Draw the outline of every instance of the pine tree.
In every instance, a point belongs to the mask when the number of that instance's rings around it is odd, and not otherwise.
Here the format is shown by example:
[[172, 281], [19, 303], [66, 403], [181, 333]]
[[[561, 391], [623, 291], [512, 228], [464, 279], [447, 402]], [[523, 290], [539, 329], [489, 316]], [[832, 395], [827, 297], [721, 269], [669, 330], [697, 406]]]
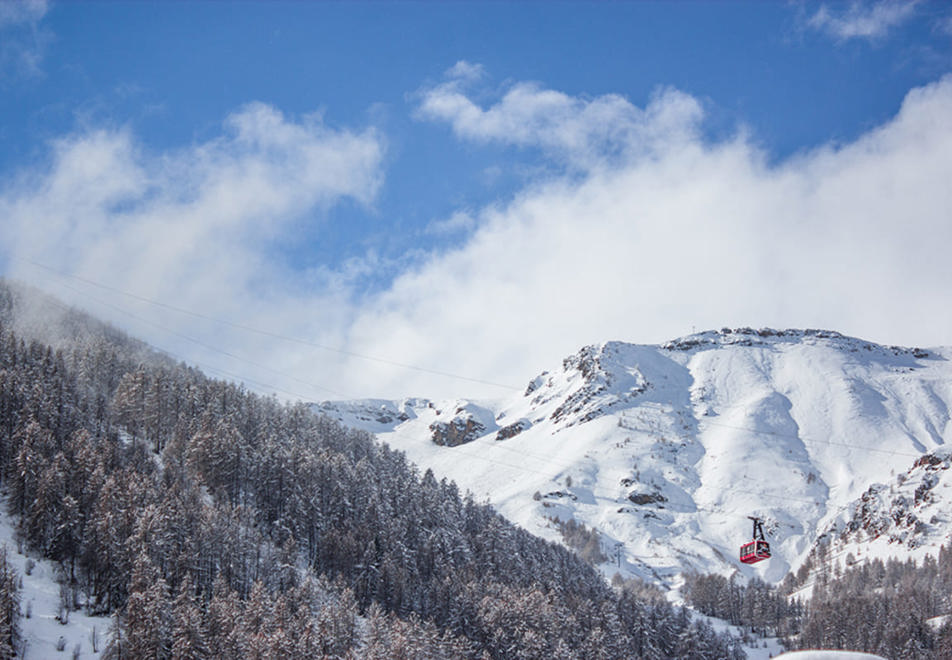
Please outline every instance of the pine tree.
[[181, 585], [172, 607], [172, 635], [171, 660], [203, 660], [210, 657], [206, 643], [202, 626], [202, 615], [198, 599], [193, 590], [190, 579], [186, 578]]
[[158, 373], [147, 385], [142, 404], [144, 437], [149, 440], [154, 453], [160, 453], [164, 447], [170, 435], [170, 430], [174, 420], [170, 420], [169, 407], [169, 389], [168, 374], [163, 371]]
[[240, 615], [239, 602], [235, 593], [228, 586], [222, 574], [220, 572], [215, 578], [212, 590], [212, 596], [208, 604], [206, 613], [205, 638], [210, 657], [216, 658], [241, 657], [243, 651], [240, 645], [234, 646], [236, 638], [234, 634]]
[[262, 581], [256, 581], [244, 605], [244, 610], [240, 618], [238, 627], [242, 632], [244, 639], [245, 657], [264, 660], [268, 655], [269, 641], [274, 631], [273, 602]]
[[25, 516], [36, 494], [36, 488], [41, 472], [46, 453], [52, 445], [52, 437], [50, 431], [41, 426], [39, 422], [32, 418], [14, 434], [13, 444], [17, 449], [13, 462], [10, 482], [11, 488], [11, 501], [13, 510], [21, 516]]
[[137, 557], [130, 582], [125, 625], [127, 651], [131, 657], [161, 660], [169, 657], [171, 645], [171, 607], [167, 585], [143, 549]]
[[129, 652], [127, 647], [125, 634], [119, 611], [117, 609], [113, 614], [110, 626], [109, 635], [109, 640], [102, 653], [101, 660], [135, 660]]
[[145, 413], [145, 400], [148, 387], [148, 377], [144, 367], [140, 367], [136, 371], [125, 374], [119, 383], [112, 400], [112, 407], [115, 412], [117, 422], [135, 439], [141, 436], [144, 427]]
[[6, 660], [18, 657], [21, 637], [20, 624], [20, 607], [19, 576], [10, 563], [5, 544], [0, 550], [0, 660]]
[[64, 555], [54, 556], [52, 552], [57, 530], [62, 531], [69, 525], [63, 517], [65, 513], [61, 505], [67, 493], [68, 462], [63, 452], [57, 452], [51, 463], [41, 472], [36, 484], [34, 497], [21, 524], [25, 529], [26, 535], [30, 542], [45, 554], [57, 560], [63, 559]]

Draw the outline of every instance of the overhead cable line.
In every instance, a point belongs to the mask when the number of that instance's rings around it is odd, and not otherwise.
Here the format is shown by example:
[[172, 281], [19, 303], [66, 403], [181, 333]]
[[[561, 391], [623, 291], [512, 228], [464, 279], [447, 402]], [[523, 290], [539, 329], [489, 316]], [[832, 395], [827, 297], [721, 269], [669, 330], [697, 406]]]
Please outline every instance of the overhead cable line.
[[923, 454], [915, 454], [908, 452], [874, 448], [829, 440], [818, 440], [804, 439], [797, 435], [763, 430], [752, 429], [744, 427], [726, 424], [706, 419], [698, 420], [699, 424], [704, 424], [748, 432], [750, 433], [795, 439], [805, 444], [823, 444], [844, 447], [866, 451], [885, 453], [897, 456], [904, 456], [917, 458]]
[[49, 266], [32, 260], [13, 258], [50, 272], [60, 277], [72, 279], [161, 308], [231, 327], [239, 330], [343, 355], [405, 369], [453, 379], [481, 384], [513, 391], [520, 391], [521, 388], [506, 384], [405, 363], [327, 345], [233, 322], [179, 307], [160, 301], [155, 300], [114, 287], [69, 273], [65, 273]]
[[[256, 385], [267, 390], [279, 391], [302, 400], [308, 400], [308, 397], [297, 392], [294, 392], [272, 384], [259, 381], [213, 366], [206, 364], [196, 360], [189, 360], [195, 365], [207, 371], [219, 373], [226, 377], [239, 381]], [[163, 354], [176, 359], [183, 363], [189, 361], [173, 352], [153, 344], [152, 348]], [[58, 307], [68, 313], [74, 312], [75, 309], [62, 304], [55, 300], [51, 300], [50, 304]], [[128, 314], [134, 318], [138, 318], [133, 315], [120, 308], [114, 307], [118, 311]], [[112, 306], [102, 301], [97, 301], [97, 303]], [[83, 295], [88, 295], [81, 292], [77, 292]]]
[[[96, 303], [107, 307], [126, 315], [135, 320], [144, 323], [197, 345], [206, 350], [214, 352], [249, 365], [298, 382], [312, 388], [330, 393], [345, 398], [349, 398], [346, 394], [296, 377], [242, 357], [233, 353], [223, 350], [177, 331], [139, 316], [127, 310], [112, 303], [96, 298], [65, 283], [60, 283], [63, 287], [83, 296]], [[306, 400], [312, 398], [283, 388], [258, 381], [192, 360], [196, 364], [203, 368], [216, 371], [235, 379], [282, 392]], [[184, 362], [189, 362], [165, 349], [157, 347], [163, 352], [176, 357]]]

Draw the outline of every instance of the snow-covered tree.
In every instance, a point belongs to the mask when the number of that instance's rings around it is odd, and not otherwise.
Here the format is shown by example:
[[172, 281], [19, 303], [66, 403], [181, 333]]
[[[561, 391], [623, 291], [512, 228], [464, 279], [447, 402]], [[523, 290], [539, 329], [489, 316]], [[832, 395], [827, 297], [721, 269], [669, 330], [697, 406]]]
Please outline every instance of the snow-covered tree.
[[20, 619], [20, 603], [19, 576], [10, 563], [6, 546], [0, 547], [0, 660], [5, 660], [15, 658], [19, 656], [21, 638]]

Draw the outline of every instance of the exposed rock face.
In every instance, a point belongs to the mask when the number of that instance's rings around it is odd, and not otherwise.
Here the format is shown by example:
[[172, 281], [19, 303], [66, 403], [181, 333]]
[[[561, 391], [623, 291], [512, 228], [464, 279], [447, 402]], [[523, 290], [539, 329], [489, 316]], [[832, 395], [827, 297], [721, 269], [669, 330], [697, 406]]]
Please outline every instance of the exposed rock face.
[[817, 329], [783, 329], [761, 328], [756, 330], [748, 327], [730, 329], [725, 327], [718, 331], [708, 331], [672, 340], [662, 345], [663, 350], [676, 351], [688, 351], [698, 348], [702, 349], [720, 345], [749, 346], [765, 346], [772, 342], [802, 342], [816, 339], [829, 341], [852, 352], [863, 350], [871, 352], [891, 353], [895, 356], [911, 356], [917, 359], [932, 358], [930, 352], [917, 347], [911, 348], [895, 346], [881, 346], [833, 331]]
[[[563, 360], [563, 373], [576, 377], [577, 386], [551, 414], [551, 420], [569, 426], [590, 421], [604, 415], [613, 409], [630, 404], [634, 399], [649, 390], [650, 384], [636, 366], [620, 364], [620, 354], [624, 352], [624, 345], [618, 342], [609, 342], [601, 346], [595, 345], [585, 347], [576, 354]], [[544, 394], [538, 394], [535, 400], [541, 402]]]
[[656, 492], [650, 493], [643, 493], [633, 492], [628, 495], [628, 499], [635, 504], [642, 505], [661, 503], [667, 501], [667, 498], [660, 493]]
[[442, 422], [438, 421], [431, 424], [429, 428], [432, 433], [432, 441], [440, 446], [454, 447], [471, 442], [482, 435], [485, 430], [485, 426], [471, 417], [457, 417], [448, 422]]
[[923, 534], [934, 530], [937, 524], [946, 520], [948, 511], [948, 497], [939, 486], [949, 487], [948, 472], [952, 466], [952, 454], [947, 451], [941, 454], [929, 453], [916, 460], [912, 468], [902, 474], [890, 485], [874, 484], [860, 498], [853, 515], [840, 536], [841, 541], [853, 540], [861, 534], [866, 538], [875, 539], [885, 536], [890, 544], [897, 543], [913, 548], [919, 544]]
[[530, 428], [531, 422], [525, 419], [521, 419], [514, 423], [504, 427], [497, 432], [496, 439], [498, 441], [509, 439]]

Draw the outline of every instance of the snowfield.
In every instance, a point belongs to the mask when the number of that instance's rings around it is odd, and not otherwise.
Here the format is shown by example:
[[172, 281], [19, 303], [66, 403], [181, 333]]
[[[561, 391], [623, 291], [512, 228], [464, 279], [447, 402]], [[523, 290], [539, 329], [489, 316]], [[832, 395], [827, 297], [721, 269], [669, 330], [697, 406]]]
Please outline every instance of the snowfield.
[[[370, 430], [421, 466], [492, 503], [505, 517], [546, 538], [560, 540], [551, 518], [574, 519], [600, 531], [605, 574], [633, 575], [677, 591], [682, 571], [738, 573], [776, 582], [798, 567], [820, 537], [837, 541], [835, 557], [924, 556], [952, 538], [952, 499], [946, 447], [952, 438], [952, 350], [884, 347], [829, 331], [724, 330], [695, 334], [658, 347], [612, 342], [587, 347], [530, 381], [525, 391], [500, 401], [373, 400], [317, 403], [314, 408], [350, 425]], [[764, 519], [774, 558], [749, 567], [737, 562], [738, 546], [751, 535], [750, 515]], [[901, 489], [906, 513], [916, 514], [902, 530], [888, 526]], [[854, 522], [864, 516], [880, 521], [874, 531]], [[929, 474], [916, 462], [931, 454]], [[929, 497], [914, 496], [925, 478]]]
[[881, 656], [859, 652], [845, 651], [819, 650], [807, 650], [805, 651], [797, 651], [784, 653], [776, 657], [779, 659], [790, 660], [887, 660]]
[[85, 615], [82, 609], [68, 612], [68, 617], [61, 617], [60, 604], [60, 585], [57, 579], [57, 570], [54, 563], [37, 557], [29, 552], [20, 553], [15, 538], [15, 525], [6, 510], [5, 500], [0, 507], [0, 545], [5, 546], [8, 560], [22, 579], [22, 588], [20, 592], [22, 618], [20, 620], [21, 634], [25, 644], [21, 657], [25, 659], [43, 660], [53, 658], [83, 658], [98, 657], [109, 639], [110, 618], [106, 617], [90, 617]]

